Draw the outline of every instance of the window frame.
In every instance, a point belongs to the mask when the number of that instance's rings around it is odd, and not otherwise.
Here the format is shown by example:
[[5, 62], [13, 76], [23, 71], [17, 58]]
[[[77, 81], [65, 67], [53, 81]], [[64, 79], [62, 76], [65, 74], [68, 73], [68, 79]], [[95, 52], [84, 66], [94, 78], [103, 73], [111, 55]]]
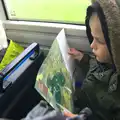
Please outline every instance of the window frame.
[[67, 24], [74, 25], [85, 26], [85, 24], [72, 22], [65, 22], [59, 21], [55, 20], [57, 21], [53, 20], [55, 21], [43, 20], [39, 20], [35, 19], [37, 20], [34, 20], [30, 19], [32, 20], [28, 19], [20, 19], [22, 18], [16, 19], [18, 18], [14, 19], [15, 18], [11, 19], [10, 17], [7, 9], [7, 7], [6, 3], [7, 5], [6, 0], [1, 0], [2, 2], [3, 7], [5, 12], [6, 18], [7, 20], [16, 21], [20, 21], [33, 22], [41, 22], [50, 23], [54, 23]]
[[[50, 46], [58, 33], [59, 33], [60, 30], [64, 28], [66, 33], [66, 35], [68, 38], [68, 42], [70, 42], [72, 46], [79, 49], [79, 45], [81, 44], [81, 47], [86, 49], [86, 51], [90, 51], [88, 40], [86, 34], [86, 27], [84, 25], [72, 24], [60, 23], [40, 22], [42, 21], [36, 22], [26, 21], [16, 20], [18, 21], [13, 20], [9, 20], [5, 6], [4, 1], [2, 0], [0, 3], [1, 8], [0, 9], [2, 10], [2, 14], [0, 14], [0, 20], [2, 20], [6, 33], [7, 37], [14, 40], [14, 39], [19, 43], [24, 44], [24, 42], [31, 43], [35, 41], [32, 38], [27, 38], [28, 36], [32, 34], [38, 37], [40, 36], [41, 37], [38, 41], [38, 39], [34, 42], [37, 42], [42, 45], [45, 46], [50, 47]], [[22, 39], [22, 36], [27, 36], [26, 39]], [[16, 38], [16, 36], [17, 35], [20, 37]], [[82, 44], [79, 42], [82, 41]]]
[[4, 0], [1, 0], [0, 3], [0, 9], [1, 13], [0, 16], [0, 20], [8, 20], [8, 17], [7, 12], [5, 7]]

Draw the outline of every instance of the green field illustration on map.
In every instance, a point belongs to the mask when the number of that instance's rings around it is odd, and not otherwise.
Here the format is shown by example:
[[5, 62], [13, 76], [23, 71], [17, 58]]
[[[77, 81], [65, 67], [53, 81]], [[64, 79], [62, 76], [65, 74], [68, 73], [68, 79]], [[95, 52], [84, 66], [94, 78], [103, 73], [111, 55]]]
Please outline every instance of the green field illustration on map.
[[72, 103], [72, 82], [73, 80], [71, 78], [69, 73], [66, 68], [63, 60], [62, 55], [59, 48], [58, 41], [56, 40], [55, 39], [50, 50], [46, 58], [41, 67], [37, 76], [36, 84], [35, 86], [38, 92], [52, 105], [55, 109], [63, 107], [67, 109], [72, 112], [73, 108]]

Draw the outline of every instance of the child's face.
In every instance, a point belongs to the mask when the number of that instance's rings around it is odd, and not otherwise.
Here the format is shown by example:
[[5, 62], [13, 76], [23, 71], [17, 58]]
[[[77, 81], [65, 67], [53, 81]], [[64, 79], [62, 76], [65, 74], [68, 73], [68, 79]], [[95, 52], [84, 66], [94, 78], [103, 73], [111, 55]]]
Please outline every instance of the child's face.
[[102, 63], [111, 63], [111, 58], [106, 44], [104, 36], [102, 30], [100, 21], [96, 14], [93, 14], [90, 20], [90, 23], [91, 33], [93, 37], [93, 41], [91, 45], [89, 46], [91, 47], [93, 52], [95, 55], [97, 60]]

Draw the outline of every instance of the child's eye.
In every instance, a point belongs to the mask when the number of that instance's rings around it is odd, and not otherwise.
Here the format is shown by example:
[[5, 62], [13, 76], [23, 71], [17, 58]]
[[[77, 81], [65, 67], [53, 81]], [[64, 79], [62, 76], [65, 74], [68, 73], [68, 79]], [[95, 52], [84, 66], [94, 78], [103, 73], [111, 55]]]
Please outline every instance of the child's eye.
[[105, 44], [105, 42], [104, 41], [97, 38], [94, 39], [100, 44]]

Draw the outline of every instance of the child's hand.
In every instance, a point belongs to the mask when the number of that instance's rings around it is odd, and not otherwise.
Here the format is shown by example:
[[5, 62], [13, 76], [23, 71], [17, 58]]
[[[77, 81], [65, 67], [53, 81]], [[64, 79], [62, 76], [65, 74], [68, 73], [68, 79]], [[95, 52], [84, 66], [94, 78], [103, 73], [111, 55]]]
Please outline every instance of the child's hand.
[[64, 111], [64, 115], [66, 119], [67, 120], [77, 120], [75, 118], [79, 115], [75, 114], [74, 114], [70, 112]]
[[85, 55], [83, 53], [79, 51], [74, 48], [70, 48], [68, 51], [68, 54], [72, 56], [72, 58], [80, 61], [83, 57]]
[[65, 117], [70, 117], [71, 118], [77, 116], [77, 114], [73, 114], [69, 112], [65, 111], [63, 113]]

